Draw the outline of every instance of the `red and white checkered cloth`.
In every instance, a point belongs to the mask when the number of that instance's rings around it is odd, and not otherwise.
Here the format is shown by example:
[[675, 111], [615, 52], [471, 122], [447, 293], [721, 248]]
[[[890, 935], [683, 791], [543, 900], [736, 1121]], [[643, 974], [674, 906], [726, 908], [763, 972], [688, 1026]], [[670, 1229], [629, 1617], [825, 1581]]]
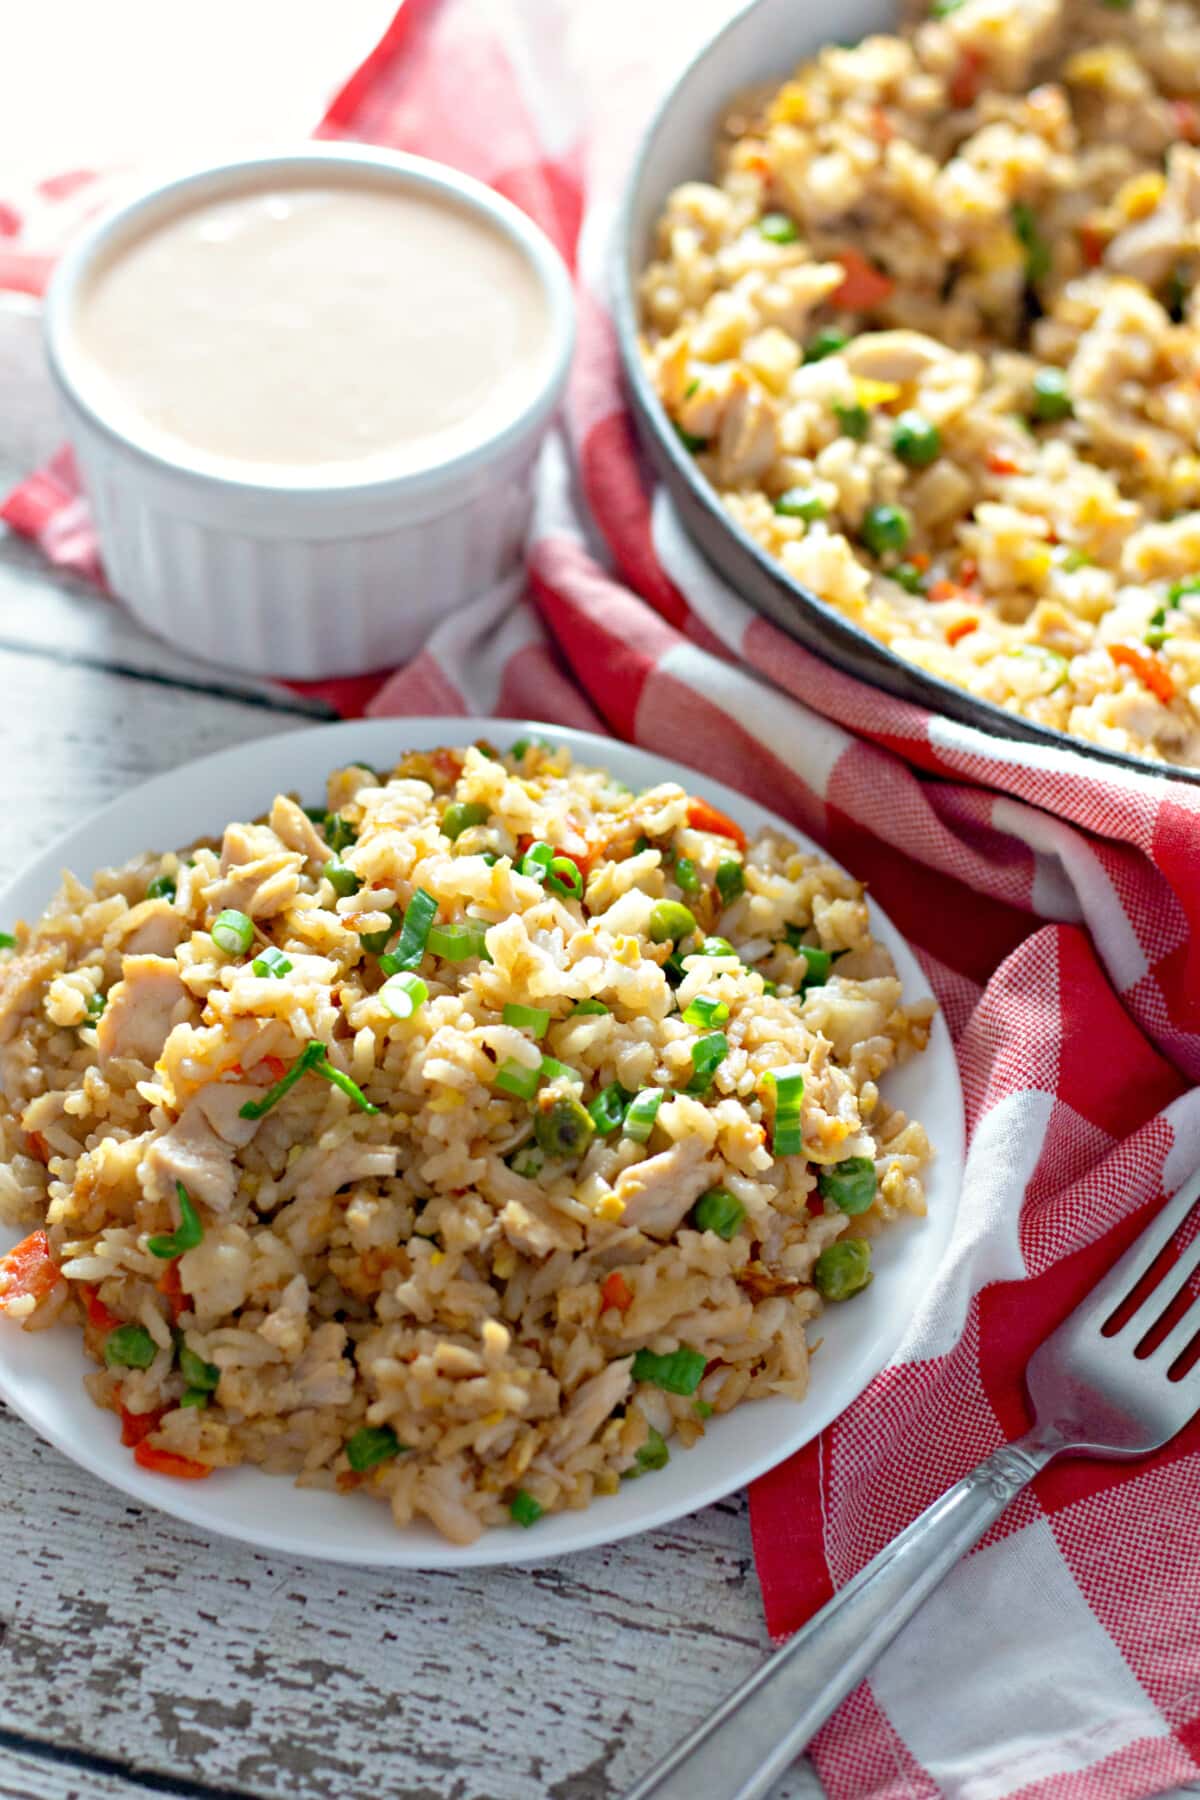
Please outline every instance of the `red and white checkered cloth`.
[[[895, 1361], [818, 1441], [753, 1487], [751, 1518], [769, 1625], [777, 1636], [797, 1626], [946, 1485], [1028, 1423], [1020, 1375], [1029, 1354], [1200, 1158], [1200, 935], [1200, 789], [1003, 741], [923, 713], [828, 668], [747, 609], [698, 559], [636, 461], [606, 305], [606, 259], [616, 191], [638, 129], [684, 51], [728, 9], [725, 0], [616, 0], [583, 8], [562, 0], [408, 0], [384, 40], [332, 102], [320, 135], [363, 138], [439, 157], [488, 181], [536, 217], [577, 269], [581, 343], [562, 436], [547, 448], [530, 560], [533, 603], [492, 595], [444, 624], [415, 663], [387, 678], [326, 688], [345, 711], [519, 714], [610, 731], [697, 765], [792, 818], [865, 879], [919, 952], [955, 1035], [968, 1106], [969, 1156], [961, 1213], [942, 1280], [913, 1319]], [[834, 1800], [955, 1796], [965, 1800], [1122, 1800], [1159, 1793], [1200, 1774], [1200, 1428], [1193, 1426], [1152, 1460], [1119, 1467], [1073, 1462], [1047, 1472], [956, 1571], [815, 1742], [812, 1755]], [[65, 228], [112, 188], [73, 176], [0, 208], [0, 284], [37, 292]], [[61, 564], [98, 574], [90, 522], [63, 456], [11, 494], [0, 513]]]

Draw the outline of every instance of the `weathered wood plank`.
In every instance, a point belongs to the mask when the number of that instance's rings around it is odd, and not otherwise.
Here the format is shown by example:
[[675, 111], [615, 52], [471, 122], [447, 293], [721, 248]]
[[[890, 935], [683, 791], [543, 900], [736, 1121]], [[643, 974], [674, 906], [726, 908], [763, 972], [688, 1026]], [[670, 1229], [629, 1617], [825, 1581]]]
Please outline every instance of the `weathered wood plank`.
[[[745, 1507], [739, 1499], [626, 1545], [531, 1569], [409, 1574], [305, 1564], [249, 1551], [144, 1511], [77, 1470], [9, 1415], [0, 1414], [0, 1452], [7, 1472], [0, 1552], [7, 1573], [0, 1669], [6, 1727], [26, 1737], [248, 1794], [300, 1800], [376, 1800], [381, 1793], [425, 1800], [611, 1800], [754, 1666], [767, 1650], [752, 1567]], [[780, 1800], [816, 1792], [800, 1774], [781, 1787]]]

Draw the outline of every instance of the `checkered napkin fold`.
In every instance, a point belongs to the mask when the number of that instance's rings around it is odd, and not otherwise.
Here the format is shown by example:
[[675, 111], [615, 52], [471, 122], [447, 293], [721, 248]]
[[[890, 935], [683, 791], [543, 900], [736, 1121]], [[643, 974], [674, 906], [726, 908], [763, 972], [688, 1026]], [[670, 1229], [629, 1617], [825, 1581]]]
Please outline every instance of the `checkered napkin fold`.
[[[610, 732], [694, 764], [790, 817], [865, 880], [918, 952], [954, 1035], [966, 1098], [969, 1149], [962, 1206], [941, 1281], [913, 1313], [894, 1361], [818, 1440], [752, 1488], [754, 1544], [770, 1630], [780, 1637], [800, 1623], [948, 1484], [1028, 1423], [1020, 1376], [1029, 1353], [1200, 1159], [1200, 890], [1200, 789], [1001, 740], [930, 715], [834, 672], [753, 613], [702, 564], [638, 465], [621, 391], [604, 274], [615, 196], [636, 134], [683, 52], [727, 10], [718, 0], [574, 7], [566, 0], [407, 0], [383, 41], [332, 101], [319, 135], [365, 139], [437, 157], [484, 179], [534, 215], [576, 270], [581, 343], [562, 432], [544, 452], [527, 596], [492, 594], [445, 622], [413, 665], [380, 679], [322, 689], [342, 711], [526, 715]], [[963, 1800], [1134, 1800], [1200, 1775], [1200, 1429], [1192, 1427], [1152, 1460], [1127, 1466], [1069, 1463], [1045, 1473], [960, 1566], [816, 1740], [812, 1755], [833, 1800], [961, 1796]], [[0, 204], [0, 286], [37, 293], [70, 228], [121, 184], [78, 172]], [[55, 562], [101, 578], [86, 507], [65, 454], [21, 484], [0, 512]]]

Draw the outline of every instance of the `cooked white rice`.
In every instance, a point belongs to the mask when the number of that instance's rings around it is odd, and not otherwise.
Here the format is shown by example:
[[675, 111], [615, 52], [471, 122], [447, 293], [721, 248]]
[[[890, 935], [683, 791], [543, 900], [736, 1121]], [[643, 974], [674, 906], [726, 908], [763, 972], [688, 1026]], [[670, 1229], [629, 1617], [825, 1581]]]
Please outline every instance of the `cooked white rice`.
[[[585, 1505], [703, 1436], [707, 1418], [760, 1395], [805, 1395], [809, 1329], [824, 1301], [866, 1279], [871, 1235], [897, 1213], [922, 1211], [926, 1134], [880, 1099], [879, 1078], [927, 1039], [931, 1005], [905, 1005], [890, 957], [872, 938], [859, 885], [770, 832], [745, 848], [737, 827], [669, 783], [639, 794], [537, 742], [500, 756], [484, 747], [408, 755], [386, 779], [354, 766], [334, 773], [316, 819], [281, 795], [265, 822], [229, 825], [222, 840], [100, 871], [89, 888], [70, 874], [49, 908], [0, 963], [0, 1203], [5, 1219], [37, 1227], [0, 1271], [0, 1310], [29, 1329], [82, 1319], [94, 1400], [120, 1416], [124, 1439], [143, 1466], [186, 1479], [245, 1463], [385, 1499], [399, 1526], [420, 1515], [461, 1544], [488, 1526]], [[419, 891], [438, 907], [410, 1017], [389, 1011], [380, 957], [405, 949]], [[775, 1070], [803, 1076], [796, 1149], [775, 1156]], [[325, 1058], [264, 1109], [270, 1087], [313, 1054]], [[244, 951], [216, 921], [229, 909], [246, 917]], [[724, 1051], [706, 1088], [693, 1050]], [[568, 856], [546, 875], [536, 844]]]

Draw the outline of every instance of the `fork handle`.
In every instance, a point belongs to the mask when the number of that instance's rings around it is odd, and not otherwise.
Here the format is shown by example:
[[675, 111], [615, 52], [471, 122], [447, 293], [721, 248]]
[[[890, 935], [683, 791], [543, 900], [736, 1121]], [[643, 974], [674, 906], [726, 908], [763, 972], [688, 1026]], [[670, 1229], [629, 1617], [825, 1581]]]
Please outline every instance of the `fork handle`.
[[1036, 1429], [1021, 1439], [1001, 1448], [949, 1489], [870, 1562], [818, 1613], [623, 1798], [634, 1800], [760, 1800], [839, 1704], [857, 1687], [879, 1656], [959, 1559], [977, 1541], [1023, 1487], [1066, 1445], [1060, 1436]]

